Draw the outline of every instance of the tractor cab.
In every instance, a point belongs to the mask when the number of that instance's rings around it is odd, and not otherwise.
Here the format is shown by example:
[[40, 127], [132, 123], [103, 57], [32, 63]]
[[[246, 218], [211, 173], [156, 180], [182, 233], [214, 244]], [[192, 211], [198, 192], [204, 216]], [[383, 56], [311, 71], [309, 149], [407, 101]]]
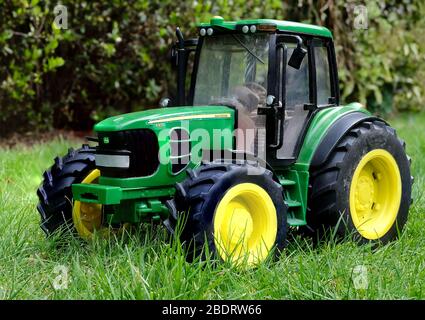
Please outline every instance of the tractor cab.
[[[235, 109], [237, 113], [236, 130], [236, 149], [255, 154], [273, 165], [288, 165], [296, 160], [312, 115], [318, 109], [337, 106], [339, 102], [339, 94], [335, 55], [331, 33], [326, 28], [275, 20], [244, 20], [236, 22], [226, 22], [222, 17], [215, 17], [208, 23], [199, 25], [199, 39], [185, 41], [179, 29], [177, 29], [178, 41], [174, 49], [178, 74], [177, 81], [178, 93], [176, 105], [204, 106], [209, 105], [224, 105]], [[191, 71], [188, 71], [189, 61], [193, 61]], [[191, 81], [190, 88], [184, 86]]]

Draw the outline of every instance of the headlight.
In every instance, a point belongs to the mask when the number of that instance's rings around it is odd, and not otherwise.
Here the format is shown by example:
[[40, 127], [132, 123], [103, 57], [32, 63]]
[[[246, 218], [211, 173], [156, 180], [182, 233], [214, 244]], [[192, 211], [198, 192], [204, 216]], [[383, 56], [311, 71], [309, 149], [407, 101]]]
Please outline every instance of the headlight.
[[129, 155], [122, 155], [102, 154], [95, 154], [95, 162], [97, 167], [101, 167], [118, 168], [126, 169], [130, 167], [130, 159]]

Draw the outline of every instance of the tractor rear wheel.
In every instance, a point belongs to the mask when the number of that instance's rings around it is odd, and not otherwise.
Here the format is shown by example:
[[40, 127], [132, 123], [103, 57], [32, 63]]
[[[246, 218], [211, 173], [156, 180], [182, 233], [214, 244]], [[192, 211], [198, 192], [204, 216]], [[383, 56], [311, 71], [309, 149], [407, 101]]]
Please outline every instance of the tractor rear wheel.
[[263, 170], [247, 164], [241, 165], [225, 163], [208, 163], [193, 171], [189, 170], [187, 179], [176, 186], [177, 190], [175, 198], [170, 206], [176, 206], [174, 212], [165, 223], [167, 227], [172, 233], [176, 232], [177, 220], [183, 221], [181, 230], [177, 231], [179, 238], [188, 250], [188, 260], [201, 254], [206, 244], [208, 251], [223, 260], [237, 265], [241, 264], [254, 265], [265, 260], [274, 247], [278, 251], [283, 248], [286, 236], [286, 208], [283, 198], [281, 185], [273, 180], [270, 170]]
[[363, 242], [376, 242], [385, 243], [396, 239], [406, 222], [411, 201], [411, 187], [413, 179], [410, 174], [410, 162], [405, 152], [405, 145], [403, 141], [397, 138], [395, 130], [381, 121], [363, 122], [348, 132], [333, 151], [324, 166], [312, 170], [308, 204], [308, 224], [320, 234], [333, 228], [338, 237], [352, 236], [356, 240]]

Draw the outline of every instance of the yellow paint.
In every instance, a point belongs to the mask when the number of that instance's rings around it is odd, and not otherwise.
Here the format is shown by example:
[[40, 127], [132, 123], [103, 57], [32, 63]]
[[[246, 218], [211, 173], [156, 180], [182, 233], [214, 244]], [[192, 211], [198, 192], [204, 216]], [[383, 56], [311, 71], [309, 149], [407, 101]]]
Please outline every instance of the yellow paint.
[[276, 210], [272, 200], [266, 191], [258, 185], [251, 183], [241, 183], [229, 189], [219, 203], [215, 211], [214, 222], [214, 229], [215, 245], [218, 253], [223, 260], [229, 260], [237, 264], [245, 262], [249, 265], [254, 265], [266, 259], [276, 240], [277, 230], [277, 219]]
[[[102, 205], [98, 204], [88, 203], [76, 201], [74, 203], [72, 216], [75, 227], [78, 233], [83, 239], [88, 240], [92, 237], [95, 230], [100, 230], [102, 225]], [[90, 172], [90, 174], [80, 183], [85, 183], [89, 184], [93, 183], [97, 183], [98, 179], [100, 176], [100, 171], [96, 169]]]
[[210, 114], [190, 115], [186, 115], [173, 117], [162, 119], [155, 120], [151, 120], [147, 123], [151, 124], [169, 122], [176, 121], [180, 121], [196, 119], [215, 119], [220, 118], [218, 119], [227, 118], [231, 118], [231, 114], [227, 113], [221, 113], [219, 114]]
[[388, 151], [381, 149], [377, 149], [371, 151], [364, 156], [359, 163], [353, 175], [349, 196], [351, 217], [355, 227], [364, 238], [371, 240], [375, 240], [384, 236], [390, 229], [396, 220], [400, 205], [401, 199], [402, 188], [400, 172], [397, 164], [394, 158]]

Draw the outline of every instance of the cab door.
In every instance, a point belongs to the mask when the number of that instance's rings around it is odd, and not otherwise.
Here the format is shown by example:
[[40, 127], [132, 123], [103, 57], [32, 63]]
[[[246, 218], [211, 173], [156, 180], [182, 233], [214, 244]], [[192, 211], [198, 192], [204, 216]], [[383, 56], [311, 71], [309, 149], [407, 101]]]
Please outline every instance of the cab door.
[[[310, 63], [308, 55], [303, 60], [298, 70], [286, 63], [283, 72], [284, 76], [282, 80], [283, 84], [282, 89], [282, 94], [285, 111], [283, 122], [283, 143], [280, 149], [277, 150], [277, 159], [296, 159], [296, 147], [300, 136], [306, 123], [311, 111], [305, 107], [313, 102], [310, 87], [310, 71], [309, 69]], [[296, 43], [289, 42], [285, 44], [287, 57], [291, 57], [296, 47]]]
[[282, 68], [283, 76], [281, 79], [281, 89], [282, 102], [284, 109], [284, 114], [281, 121], [280, 129], [283, 129], [283, 142], [280, 147], [276, 152], [276, 160], [286, 164], [295, 162], [302, 145], [303, 140], [309, 124], [315, 112], [326, 107], [333, 107], [337, 105], [338, 95], [336, 69], [331, 40], [307, 37], [303, 39], [303, 46], [308, 51], [307, 55], [303, 60], [299, 69], [294, 68], [287, 63], [296, 47], [296, 43], [291, 41], [285, 42], [285, 49]]

